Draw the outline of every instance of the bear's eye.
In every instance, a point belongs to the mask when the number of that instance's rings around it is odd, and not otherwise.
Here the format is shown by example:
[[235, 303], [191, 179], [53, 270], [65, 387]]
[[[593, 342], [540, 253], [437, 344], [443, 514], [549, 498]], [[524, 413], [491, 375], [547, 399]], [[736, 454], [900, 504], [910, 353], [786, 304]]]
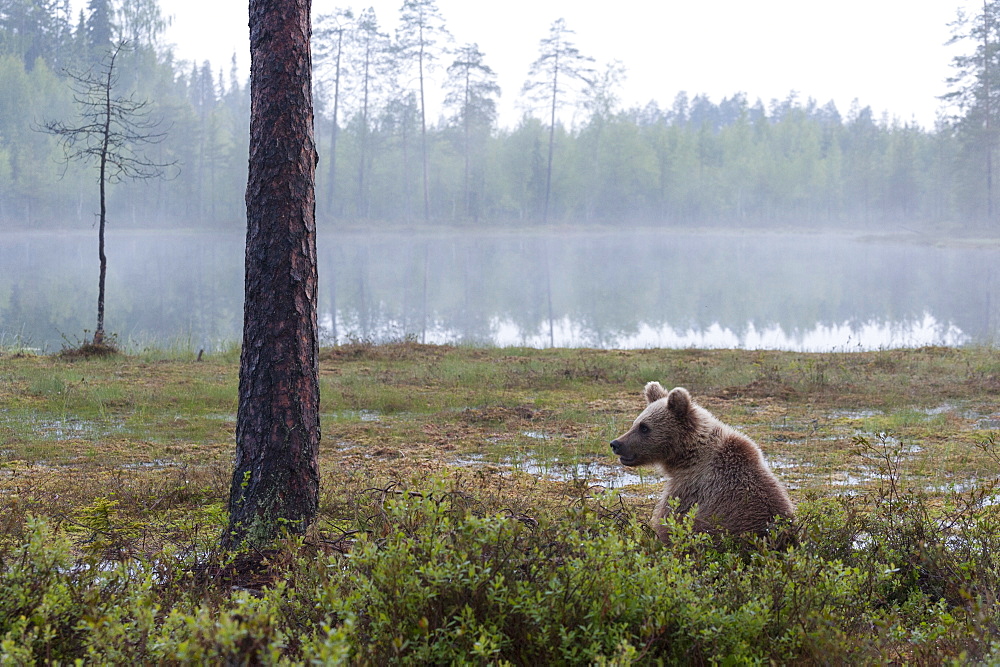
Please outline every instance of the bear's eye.
[[649, 426], [645, 423], [641, 423], [639, 426], [639, 432], [643, 434], [648, 434], [651, 430]]

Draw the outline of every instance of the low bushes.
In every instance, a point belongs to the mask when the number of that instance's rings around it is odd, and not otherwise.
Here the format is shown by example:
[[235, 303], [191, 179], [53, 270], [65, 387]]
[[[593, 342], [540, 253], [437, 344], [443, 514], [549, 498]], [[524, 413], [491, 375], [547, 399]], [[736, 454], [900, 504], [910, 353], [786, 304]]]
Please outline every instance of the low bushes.
[[533, 516], [504, 506], [502, 496], [485, 493], [455, 477], [358, 493], [349, 499], [353, 517], [301, 541], [288, 541], [269, 553], [228, 557], [163, 553], [156, 558], [108, 562], [95, 551], [82, 559], [64, 534], [42, 521], [32, 522], [26, 542], [1, 554], [0, 643], [5, 659], [23, 663], [85, 658], [101, 663], [162, 662], [418, 664], [475, 663], [549, 664], [867, 662], [989, 658], [996, 635], [998, 576], [995, 506], [956, 493], [945, 507], [920, 492], [909, 493], [891, 474], [880, 491], [869, 496], [812, 498], [801, 503], [797, 545], [780, 551], [765, 542], [719, 544], [693, 530], [688, 516], [671, 521], [672, 544], [660, 544], [628, 505], [613, 495], [583, 496]]

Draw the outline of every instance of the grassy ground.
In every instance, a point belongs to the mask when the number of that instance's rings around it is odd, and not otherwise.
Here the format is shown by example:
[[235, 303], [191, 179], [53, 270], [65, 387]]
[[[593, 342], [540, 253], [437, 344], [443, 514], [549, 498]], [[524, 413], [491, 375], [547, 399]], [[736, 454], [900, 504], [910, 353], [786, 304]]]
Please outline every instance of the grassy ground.
[[[1000, 428], [1000, 354], [991, 349], [928, 349], [839, 354], [682, 350], [602, 351], [456, 348], [400, 344], [381, 346], [354, 345], [324, 350], [321, 361], [322, 411], [322, 467], [330, 496], [345, 475], [389, 481], [447, 467], [494, 470], [519, 469], [577, 485], [627, 486], [632, 496], [654, 494], [659, 480], [651, 470], [624, 477], [607, 443], [625, 430], [644, 405], [640, 390], [647, 379], [689, 388], [702, 405], [755, 438], [795, 495], [860, 491], [875, 484], [872, 467], [858, 447], [859, 436], [876, 441], [882, 433], [900, 450], [902, 467], [929, 487], [966, 486], [993, 474], [992, 462], [976, 445], [991, 428]], [[47, 488], [48, 495], [18, 499], [49, 517], [106, 494], [105, 482], [145, 488], [192, 478], [205, 487], [205, 498], [224, 499], [234, 442], [238, 362], [235, 353], [198, 360], [141, 356], [68, 361], [57, 356], [0, 357], [0, 445], [5, 475], [0, 480], [24, 489]], [[556, 493], [563, 484], [542, 484]]]
[[[610, 454], [608, 442], [625, 430], [643, 406], [642, 385], [649, 380], [688, 388], [699, 402], [758, 441], [814, 528], [836, 515], [839, 528], [817, 528], [827, 541], [849, 534], [853, 544], [821, 544], [810, 556], [863, 569], [859, 558], [882, 525], [863, 527], [858, 516], [886, 511], [883, 521], [901, 521], [911, 513], [936, 531], [948, 517], [993, 511], [997, 464], [992, 432], [1000, 429], [1000, 351], [991, 348], [895, 350], [830, 354], [743, 351], [665, 350], [608, 351], [464, 348], [403, 343], [378, 346], [355, 344], [324, 350], [321, 357], [322, 429], [320, 519], [310, 544], [327, 555], [350, 551], [359, 532], [390, 539], [399, 525], [438, 525], [435, 512], [462, 497], [462, 517], [507, 516], [534, 536], [572, 517], [573, 532], [610, 524], [636, 531], [632, 549], [650, 557], [653, 569], [668, 549], [652, 542], [642, 528], [662, 482], [653, 471], [627, 471]], [[196, 573], [211, 556], [224, 521], [234, 443], [238, 357], [236, 352], [199, 359], [181, 354], [73, 358], [0, 354], [0, 538], [7, 567], [35, 539], [65, 540], [66, 559], [153, 562], [166, 553], [183, 555]], [[993, 622], [981, 609], [998, 591], [983, 583], [926, 585], [927, 565], [859, 620], [872, 638], [860, 660], [913, 659], [941, 650], [952, 656], [990, 654]], [[441, 655], [419, 653], [404, 633], [368, 655], [352, 647], [341, 657], [357, 663], [403, 657], [440, 662]], [[531, 654], [510, 652], [512, 630], [505, 626], [490, 657], [527, 661]], [[740, 651], [723, 641], [693, 640], [706, 661]], [[811, 661], [801, 636], [789, 651], [746, 655]], [[404, 488], [410, 498], [438, 498], [433, 507], [398, 509], [394, 504]], [[363, 639], [378, 648], [376, 621], [368, 616], [354, 618]], [[215, 610], [233, 605], [229, 589], [220, 584], [214, 597], [197, 599]], [[946, 638], [914, 639], [915, 628], [930, 617]], [[211, 655], [263, 660], [265, 644]], [[876, 561], [885, 570], [910, 571], [892, 559], [920, 559], [896, 544], [897, 556]], [[457, 617], [424, 613], [412, 622], [453, 627]], [[894, 640], [875, 640], [887, 616], [899, 617]], [[83, 651], [88, 636], [77, 619], [68, 651]], [[23, 644], [26, 629], [7, 619], [0, 629]], [[670, 657], [653, 640], [633, 658]], [[619, 657], [626, 662], [639, 630], [622, 640]], [[310, 580], [309, 565], [287, 565], [295, 578]], [[309, 652], [286, 643], [276, 655], [300, 657]], [[346, 633], [342, 609], [329, 630]], [[904, 603], [920, 606], [910, 617], [898, 611]], [[122, 658], [150, 660], [154, 654], [138, 652]], [[945, 613], [965, 620], [949, 625], [940, 620]], [[838, 633], [858, 632], [841, 623]], [[918, 592], [927, 599], [907, 603]], [[181, 659], [164, 652], [157, 659]]]

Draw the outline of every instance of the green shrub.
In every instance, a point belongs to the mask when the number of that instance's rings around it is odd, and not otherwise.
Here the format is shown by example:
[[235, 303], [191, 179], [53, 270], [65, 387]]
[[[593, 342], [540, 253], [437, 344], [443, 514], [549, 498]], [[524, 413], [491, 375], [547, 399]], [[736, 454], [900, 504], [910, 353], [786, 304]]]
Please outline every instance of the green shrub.
[[79, 649], [80, 635], [77, 625], [86, 608], [82, 592], [92, 578], [88, 570], [75, 569], [68, 541], [62, 536], [54, 533], [45, 522], [30, 520], [28, 540], [22, 545], [0, 555], [0, 653], [4, 662], [28, 665], [36, 659], [49, 660], [73, 654]]
[[752, 552], [719, 551], [707, 536], [693, 531], [690, 517], [671, 519], [671, 547], [660, 545], [632, 518], [623, 525], [598, 500], [550, 521], [526, 522], [502, 514], [477, 516], [443, 494], [398, 495], [386, 501], [383, 530], [359, 539], [348, 557], [336, 556], [325, 564], [329, 577], [320, 587], [314, 599], [331, 614], [323, 619], [324, 643], [339, 619], [343, 619], [338, 641], [353, 640], [352, 661], [409, 664], [509, 661], [520, 664], [579, 664], [644, 660], [749, 663], [823, 658], [830, 655], [870, 657], [879, 647], [858, 641], [858, 635], [882, 617], [871, 609], [872, 595], [896, 574], [888, 566], [866, 571], [803, 549]]
[[237, 555], [210, 566], [168, 550], [153, 558], [113, 563], [75, 560], [65, 534], [33, 521], [25, 544], [1, 553], [0, 659], [15, 663], [88, 661], [103, 665], [132, 663], [275, 664], [284, 662], [370, 664], [713, 664], [931, 662], [946, 657], [990, 660], [996, 644], [996, 523], [990, 506], [957, 496], [942, 508], [925, 495], [889, 485], [878, 497], [809, 498], [800, 504], [797, 546], [777, 550], [766, 539], [746, 544], [719, 542], [693, 530], [692, 516], [671, 516], [667, 521], [670, 543], [662, 545], [622, 499], [608, 495], [574, 498], [561, 510], [530, 515], [497, 504], [497, 498], [447, 478], [410, 488], [378, 489], [353, 497], [355, 519], [339, 539], [288, 540], [251, 568]]

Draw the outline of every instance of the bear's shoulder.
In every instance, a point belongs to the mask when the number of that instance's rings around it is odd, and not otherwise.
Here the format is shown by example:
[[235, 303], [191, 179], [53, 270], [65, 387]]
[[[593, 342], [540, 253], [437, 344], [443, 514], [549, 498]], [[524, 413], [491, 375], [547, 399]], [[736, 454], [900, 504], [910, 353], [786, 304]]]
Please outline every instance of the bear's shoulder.
[[744, 471], [750, 474], [768, 470], [761, 448], [750, 438], [741, 432], [723, 425], [716, 432], [713, 444], [711, 458], [711, 467], [717, 471], [726, 471], [730, 473], [737, 471]]

